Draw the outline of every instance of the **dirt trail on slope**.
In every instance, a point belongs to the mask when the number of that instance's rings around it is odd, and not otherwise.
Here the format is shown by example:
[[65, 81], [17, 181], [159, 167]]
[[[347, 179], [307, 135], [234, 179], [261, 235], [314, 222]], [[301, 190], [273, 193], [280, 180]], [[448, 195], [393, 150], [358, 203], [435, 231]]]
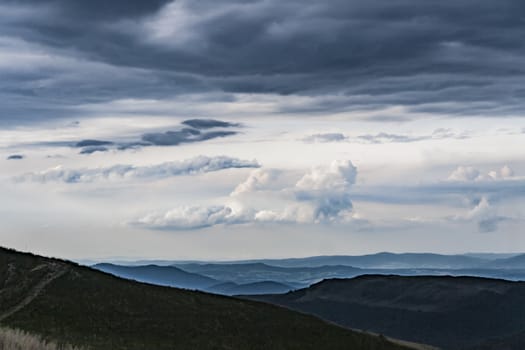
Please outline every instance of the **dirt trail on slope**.
[[5, 312], [0, 314], [0, 323], [6, 319], [14, 314], [19, 311], [30, 303], [36, 298], [40, 295], [44, 288], [53, 281], [58, 278], [65, 274], [69, 269], [66, 265], [54, 263], [48, 265], [51, 270], [36, 286], [31, 289], [25, 298], [18, 304], [11, 308]]

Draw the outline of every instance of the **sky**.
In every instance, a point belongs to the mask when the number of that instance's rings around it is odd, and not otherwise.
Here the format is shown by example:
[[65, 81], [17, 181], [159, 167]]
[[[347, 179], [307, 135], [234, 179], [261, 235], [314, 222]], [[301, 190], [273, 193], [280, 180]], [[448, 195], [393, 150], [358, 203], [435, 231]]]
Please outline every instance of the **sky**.
[[62, 0], [0, 0], [0, 245], [70, 259], [140, 258], [222, 260], [346, 254], [355, 255], [385, 251], [452, 253], [479, 252], [525, 252], [525, 88], [525, 2], [518, 0], [459, 0], [455, 1], [385, 0], [360, 1], [260, 0], [150, 0], [78, 1]]

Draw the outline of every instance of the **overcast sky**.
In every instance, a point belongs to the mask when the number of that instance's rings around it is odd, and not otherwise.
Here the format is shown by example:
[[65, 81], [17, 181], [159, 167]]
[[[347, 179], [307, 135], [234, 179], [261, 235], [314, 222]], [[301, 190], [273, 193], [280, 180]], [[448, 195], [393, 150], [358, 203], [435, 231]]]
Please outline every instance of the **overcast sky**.
[[140, 1], [2, 0], [0, 8], [0, 245], [67, 258], [95, 258], [236, 259], [341, 254], [364, 254], [382, 251], [455, 253], [472, 252], [525, 252], [525, 192], [525, 2], [518, 0], [459, 0], [455, 1], [385, 0], [360, 1], [258, 0], [160, 0]]

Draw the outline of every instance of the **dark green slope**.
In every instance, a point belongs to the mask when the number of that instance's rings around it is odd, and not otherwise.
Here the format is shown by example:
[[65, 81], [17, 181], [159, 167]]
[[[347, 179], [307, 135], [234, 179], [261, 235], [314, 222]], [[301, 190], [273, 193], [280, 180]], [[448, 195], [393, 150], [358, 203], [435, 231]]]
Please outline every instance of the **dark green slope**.
[[137, 349], [153, 350], [174, 349], [344, 349], [396, 350], [404, 348], [377, 337], [353, 332], [324, 322], [313, 317], [293, 312], [279, 307], [204, 293], [150, 285], [122, 279], [85, 267], [62, 261], [38, 257], [0, 248], [0, 325], [21, 329], [53, 339], [100, 350]]
[[250, 299], [263, 300], [304, 312], [310, 313], [347, 327], [369, 330], [397, 338], [434, 345], [446, 349], [523, 350], [522, 346], [525, 342], [525, 282], [514, 282], [502, 280], [471, 277], [429, 276], [416, 276], [410, 277], [375, 275], [368, 275], [350, 279], [340, 279], [326, 280], [308, 288], [280, 295], [249, 296]]

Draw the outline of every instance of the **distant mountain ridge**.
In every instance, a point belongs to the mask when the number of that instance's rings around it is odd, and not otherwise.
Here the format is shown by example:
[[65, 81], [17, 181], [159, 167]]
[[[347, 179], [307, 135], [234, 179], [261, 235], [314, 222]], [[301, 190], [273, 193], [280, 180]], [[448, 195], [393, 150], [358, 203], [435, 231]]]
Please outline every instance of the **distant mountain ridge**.
[[484, 265], [488, 268], [511, 269], [525, 269], [525, 254], [521, 254], [519, 255], [502, 259], [497, 259], [489, 262]]
[[179, 264], [174, 266], [189, 272], [196, 273], [213, 278], [218, 280], [234, 282], [239, 284], [254, 283], [264, 281], [272, 281], [289, 285], [295, 288], [300, 288], [330, 277], [353, 276], [365, 273], [365, 271], [361, 269], [348, 266], [340, 266], [300, 267], [287, 267], [273, 266], [260, 262], [256, 263], [222, 264]]
[[188, 289], [199, 289], [204, 290], [209, 287], [220, 282], [212, 278], [189, 272], [180, 269], [174, 266], [159, 266], [155, 265], [135, 266], [124, 266], [105, 263], [93, 265], [93, 268], [124, 278], [131, 279], [141, 282]]
[[428, 253], [407, 253], [399, 254], [384, 252], [375, 254], [358, 256], [324, 256], [301, 258], [273, 260], [265, 260], [264, 262], [270, 265], [286, 267], [316, 267], [330, 265], [339, 265], [350, 266], [358, 268], [411, 268], [415, 267], [420, 268], [466, 268], [479, 266], [485, 260], [478, 258], [461, 255], [444, 255]]
[[[402, 254], [381, 253], [355, 257], [347, 256], [314, 257], [301, 259], [272, 260], [229, 263], [180, 263], [162, 266], [152, 265], [125, 266], [112, 264], [99, 264], [94, 267], [118, 276], [139, 281], [188, 289], [194, 289], [230, 295], [241, 294], [256, 294], [275, 293], [304, 288], [323, 280], [333, 278], [351, 278], [362, 275], [371, 274], [412, 276], [417, 275], [435, 275], [468, 276], [494, 278], [502, 278], [510, 280], [525, 280], [525, 268], [520, 268], [524, 263], [525, 255], [521, 255], [504, 258], [498, 258], [502, 255], [489, 255], [492, 259], [477, 257], [440, 255], [436, 254]], [[250, 287], [249, 291], [235, 290], [245, 285]], [[345, 265], [350, 263], [368, 267], [356, 267]], [[273, 283], [275, 288], [268, 289], [268, 283]], [[289, 267], [270, 265], [271, 264], [291, 265]], [[327, 265], [316, 266], [321, 263], [326, 263]], [[261, 287], [259, 291], [255, 290], [257, 286]], [[294, 266], [296, 265], [313, 265], [311, 266]], [[215, 288], [219, 284], [222, 288]]]
[[278, 267], [319, 267], [333, 265], [351, 266], [357, 268], [390, 268], [394, 269], [405, 268], [452, 268], [456, 269], [469, 268], [480, 268], [485, 266], [492, 261], [497, 260], [504, 261], [523, 254], [518, 253], [512, 254], [469, 253], [465, 254], [456, 254], [452, 255], [428, 253], [399, 253], [382, 252], [378, 253], [365, 255], [348, 255], [316, 256], [297, 258], [269, 259], [236, 260], [226, 261], [184, 260], [160, 260], [112, 261], [116, 264], [129, 266], [154, 264], [159, 266], [197, 264], [202, 265], [207, 264], [220, 265], [247, 264], [255, 264], [260, 263], [271, 266]]

